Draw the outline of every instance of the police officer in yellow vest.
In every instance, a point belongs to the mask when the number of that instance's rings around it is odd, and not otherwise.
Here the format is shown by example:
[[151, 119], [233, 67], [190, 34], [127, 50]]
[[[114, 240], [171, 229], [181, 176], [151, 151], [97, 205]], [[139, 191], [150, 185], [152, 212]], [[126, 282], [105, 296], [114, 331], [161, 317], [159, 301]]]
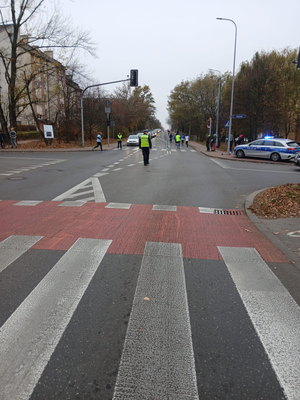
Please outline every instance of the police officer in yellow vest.
[[122, 149], [122, 135], [120, 132], [117, 136], [118, 142], [118, 147], [116, 147]]
[[149, 164], [149, 159], [150, 149], [152, 148], [152, 144], [150, 136], [148, 134], [148, 129], [146, 129], [143, 131], [143, 135], [139, 137], [139, 148], [142, 149], [143, 154], [144, 164], [145, 165]]

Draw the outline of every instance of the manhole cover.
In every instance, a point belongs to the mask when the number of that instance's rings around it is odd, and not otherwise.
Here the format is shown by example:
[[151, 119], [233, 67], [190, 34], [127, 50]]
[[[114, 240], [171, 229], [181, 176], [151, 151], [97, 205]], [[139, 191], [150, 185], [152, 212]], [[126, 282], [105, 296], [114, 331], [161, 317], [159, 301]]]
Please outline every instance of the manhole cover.
[[26, 178], [22, 177], [11, 177], [7, 179], [11, 180], [23, 180]]

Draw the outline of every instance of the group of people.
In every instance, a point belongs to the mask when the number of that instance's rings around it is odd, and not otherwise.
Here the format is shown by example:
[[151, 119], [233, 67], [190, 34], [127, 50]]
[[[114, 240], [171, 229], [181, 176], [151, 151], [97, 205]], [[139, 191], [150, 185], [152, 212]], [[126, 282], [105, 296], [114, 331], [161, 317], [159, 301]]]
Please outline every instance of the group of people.
[[217, 139], [217, 135], [216, 133], [211, 136], [210, 133], [207, 133], [206, 136], [206, 145], [207, 151], [216, 151]]
[[184, 146], [184, 142], [186, 143], [186, 147], [188, 147], [189, 140], [189, 136], [190, 135], [182, 133], [181, 136], [178, 130], [174, 136], [171, 131], [169, 134], [169, 139], [171, 144], [174, 137], [175, 142], [177, 146], [177, 148], [180, 148], [180, 142], [182, 146]]
[[[14, 128], [15, 127], [11, 127], [9, 135], [10, 136], [11, 148], [17, 148], [17, 134]], [[1, 148], [5, 148], [5, 137], [3, 132], [1, 128], [0, 129], [0, 142]]]
[[[101, 151], [104, 151], [102, 147], [102, 132], [98, 132], [97, 137], [97, 145], [92, 148], [92, 150], [96, 149], [96, 148], [100, 147]], [[122, 135], [120, 132], [117, 136], [118, 149], [122, 149]]]

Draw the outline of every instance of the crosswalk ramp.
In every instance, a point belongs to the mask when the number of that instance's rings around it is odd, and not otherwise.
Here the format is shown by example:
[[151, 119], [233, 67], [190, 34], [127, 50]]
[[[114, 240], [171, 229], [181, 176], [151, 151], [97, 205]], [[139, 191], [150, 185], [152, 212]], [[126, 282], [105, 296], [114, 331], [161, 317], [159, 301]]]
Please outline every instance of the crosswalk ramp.
[[[4, 400], [50, 398], [59, 392], [62, 398], [88, 398], [141, 399], [187, 399], [210, 398], [207, 391], [220, 393], [219, 383], [212, 389], [214, 380], [221, 380], [224, 387], [229, 384], [231, 373], [238, 366], [231, 363], [236, 351], [241, 370], [246, 371], [230, 388], [231, 398], [278, 398], [297, 399], [300, 392], [300, 312], [298, 306], [254, 248], [218, 247], [222, 260], [215, 261], [183, 259], [181, 243], [146, 242], [143, 256], [118, 255], [108, 253], [113, 240], [79, 238], [59, 259], [12, 311], [0, 328], [0, 398]], [[14, 274], [8, 279], [10, 270], [33, 252], [36, 257], [35, 267], [38, 271], [42, 250], [32, 250], [32, 246], [43, 238], [39, 236], [16, 236], [0, 241], [0, 285], [12, 286], [12, 277], [17, 280], [22, 278]], [[237, 347], [227, 345], [233, 339], [225, 335], [218, 327], [230, 324]], [[216, 305], [221, 290], [220, 309], [228, 303], [229, 310], [222, 316]], [[223, 370], [225, 371], [213, 377], [212, 369]], [[251, 353], [260, 355], [253, 360], [248, 349], [251, 342]], [[24, 270], [19, 270], [19, 275], [27, 274], [24, 261]], [[264, 395], [254, 397], [253, 390]], [[15, 293], [8, 290], [9, 296], [14, 297]], [[223, 349], [217, 358], [216, 350]], [[248, 396], [242, 396], [243, 389]]]

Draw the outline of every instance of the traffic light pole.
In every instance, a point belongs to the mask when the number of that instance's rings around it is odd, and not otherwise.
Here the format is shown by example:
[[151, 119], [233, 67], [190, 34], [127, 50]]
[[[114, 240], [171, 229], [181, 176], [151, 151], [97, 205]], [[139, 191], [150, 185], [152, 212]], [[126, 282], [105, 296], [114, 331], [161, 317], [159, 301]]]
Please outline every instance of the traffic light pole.
[[[102, 86], [112, 84], [130, 81], [131, 83], [131, 86], [138, 86], [137, 77], [137, 70], [131, 70], [130, 73], [131, 73], [131, 77], [127, 79], [122, 80], [114, 81], [98, 84], [88, 86], [82, 91], [81, 96], [81, 121], [82, 141], [82, 147], [84, 147], [84, 129], [83, 110], [83, 96], [87, 89], [94, 87]], [[134, 71], [136, 72], [131, 72]], [[132, 82], [134, 83], [133, 85]]]

